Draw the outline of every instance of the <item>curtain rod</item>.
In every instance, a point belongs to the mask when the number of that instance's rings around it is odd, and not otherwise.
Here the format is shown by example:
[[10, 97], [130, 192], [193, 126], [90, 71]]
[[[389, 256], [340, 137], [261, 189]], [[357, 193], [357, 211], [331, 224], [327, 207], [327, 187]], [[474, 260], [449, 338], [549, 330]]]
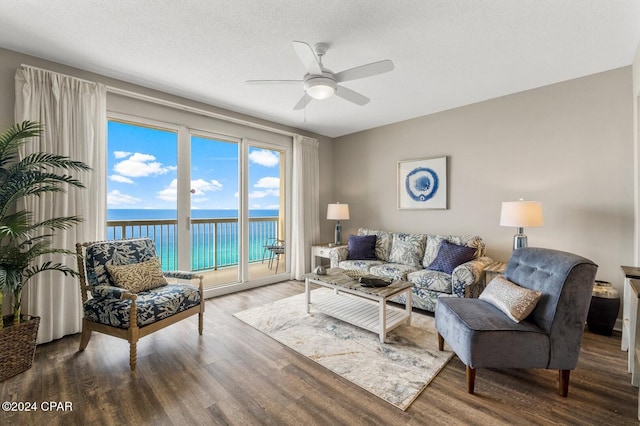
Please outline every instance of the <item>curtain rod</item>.
[[[105, 85], [107, 92], [140, 100], [146, 101], [180, 110], [218, 119], [229, 122], [286, 136], [293, 137], [294, 133], [240, 119], [194, 107], [189, 106], [175, 102], [166, 100], [152, 96], [146, 95], [112, 86]], [[82, 81], [87, 83], [96, 84], [95, 82], [61, 73], [25, 64], [21, 64], [22, 67], [29, 68], [42, 71], [55, 73]]]
[[21, 64], [22, 69], [23, 68], [28, 68], [36, 70], [41, 71], [58, 74], [62, 76], [72, 78], [80, 81], [86, 83], [92, 84], [96, 84], [96, 82], [80, 78], [66, 74], [38, 67], [33, 66], [26, 64]]

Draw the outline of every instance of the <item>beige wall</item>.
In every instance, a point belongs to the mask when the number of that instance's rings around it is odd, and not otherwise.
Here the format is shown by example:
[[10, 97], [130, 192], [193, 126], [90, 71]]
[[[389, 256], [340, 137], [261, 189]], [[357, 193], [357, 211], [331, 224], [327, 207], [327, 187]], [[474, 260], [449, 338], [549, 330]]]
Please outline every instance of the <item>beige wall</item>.
[[[499, 227], [501, 202], [521, 198], [542, 201], [545, 218], [545, 227], [525, 229], [530, 246], [548, 247], [577, 253], [591, 259], [599, 265], [598, 278], [614, 282], [621, 290], [624, 278], [619, 265], [634, 263], [634, 168], [632, 68], [626, 67], [602, 73], [402, 122], [338, 138], [334, 142], [335, 198], [350, 205], [352, 219], [343, 224], [346, 233], [353, 233], [361, 226], [397, 231], [452, 234], [478, 234], [486, 241], [488, 255], [498, 260], [508, 260], [515, 229]], [[397, 210], [397, 161], [448, 156], [448, 210]]]

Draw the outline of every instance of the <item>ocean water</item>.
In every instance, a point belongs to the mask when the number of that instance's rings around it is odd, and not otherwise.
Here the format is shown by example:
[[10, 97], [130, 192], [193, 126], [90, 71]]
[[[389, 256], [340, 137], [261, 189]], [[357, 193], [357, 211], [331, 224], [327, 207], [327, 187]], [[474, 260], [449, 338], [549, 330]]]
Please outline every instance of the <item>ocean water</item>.
[[[162, 219], [167, 220], [172, 219], [176, 219], [177, 215], [177, 210], [173, 209], [107, 209], [107, 220], [111, 221], [130, 220], [147, 220]], [[191, 212], [193, 219], [212, 218], [238, 218], [238, 209], [194, 209]], [[260, 209], [249, 210], [249, 217], [278, 217], [278, 210]]]
[[[191, 225], [191, 248], [192, 254], [191, 267], [192, 271], [201, 271], [226, 266], [237, 265], [240, 245], [237, 220], [238, 210], [192, 210], [192, 219], [236, 219], [230, 221], [212, 222]], [[152, 224], [136, 226], [116, 227], [108, 226], [107, 239], [148, 237], [154, 240], [164, 270], [177, 270], [177, 232], [174, 224]], [[278, 236], [278, 210], [249, 210], [249, 262], [261, 261], [264, 254], [264, 246], [267, 241]], [[176, 210], [146, 209], [108, 209], [107, 221], [157, 221], [175, 220], [177, 216]], [[253, 218], [269, 218], [265, 221], [250, 220]]]

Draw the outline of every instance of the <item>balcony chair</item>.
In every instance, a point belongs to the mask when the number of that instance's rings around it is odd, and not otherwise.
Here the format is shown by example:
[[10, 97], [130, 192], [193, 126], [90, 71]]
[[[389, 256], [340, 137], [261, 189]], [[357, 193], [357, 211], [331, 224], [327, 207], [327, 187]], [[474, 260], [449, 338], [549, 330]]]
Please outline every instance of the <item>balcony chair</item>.
[[572, 254], [555, 250], [539, 248], [519, 248], [513, 252], [503, 277], [499, 276], [492, 280], [478, 299], [456, 298], [439, 298], [434, 313], [440, 351], [446, 341], [466, 367], [468, 393], [474, 394], [476, 368], [542, 368], [559, 370], [559, 394], [565, 398], [568, 394], [570, 370], [575, 369], [578, 360], [585, 322], [589, 308], [597, 265], [585, 258]]
[[[202, 336], [203, 328], [204, 300], [203, 295], [203, 277], [189, 272], [175, 271], [162, 271], [154, 243], [149, 237], [140, 239], [118, 240], [76, 244], [80, 285], [83, 304], [82, 334], [78, 351], [84, 351], [89, 341], [93, 330], [127, 340], [130, 346], [130, 370], [135, 371], [137, 356], [137, 341], [143, 337], [195, 314], [199, 315], [198, 330]], [[199, 288], [189, 284], [168, 284], [165, 277], [183, 280], [199, 279]]]
[[262, 263], [268, 253], [268, 268], [272, 270], [274, 258], [276, 261], [276, 269], [275, 273], [277, 273], [279, 265], [279, 259], [281, 254], [282, 256], [285, 252], [285, 241], [277, 238], [268, 238], [263, 246], [263, 252]]

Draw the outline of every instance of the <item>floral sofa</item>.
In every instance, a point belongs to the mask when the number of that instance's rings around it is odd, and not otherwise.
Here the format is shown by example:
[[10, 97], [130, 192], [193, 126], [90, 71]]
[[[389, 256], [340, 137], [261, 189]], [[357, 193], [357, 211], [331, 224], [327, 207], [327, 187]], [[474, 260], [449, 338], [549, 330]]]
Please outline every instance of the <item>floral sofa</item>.
[[[464, 236], [396, 233], [362, 228], [357, 233], [359, 237], [349, 236], [349, 246], [336, 247], [329, 251], [331, 267], [364, 272], [376, 276], [407, 280], [414, 284], [412, 295], [412, 306], [429, 311], [435, 311], [436, 301], [439, 297], [478, 297], [484, 286], [483, 269], [494, 260], [484, 255], [485, 245], [479, 236]], [[362, 255], [351, 243], [361, 236], [375, 236], [375, 255]], [[407, 303], [403, 295], [395, 301], [401, 303]], [[358, 252], [359, 256], [349, 256], [351, 248], [353, 253]], [[368, 244], [372, 241], [372, 237], [367, 239]]]

